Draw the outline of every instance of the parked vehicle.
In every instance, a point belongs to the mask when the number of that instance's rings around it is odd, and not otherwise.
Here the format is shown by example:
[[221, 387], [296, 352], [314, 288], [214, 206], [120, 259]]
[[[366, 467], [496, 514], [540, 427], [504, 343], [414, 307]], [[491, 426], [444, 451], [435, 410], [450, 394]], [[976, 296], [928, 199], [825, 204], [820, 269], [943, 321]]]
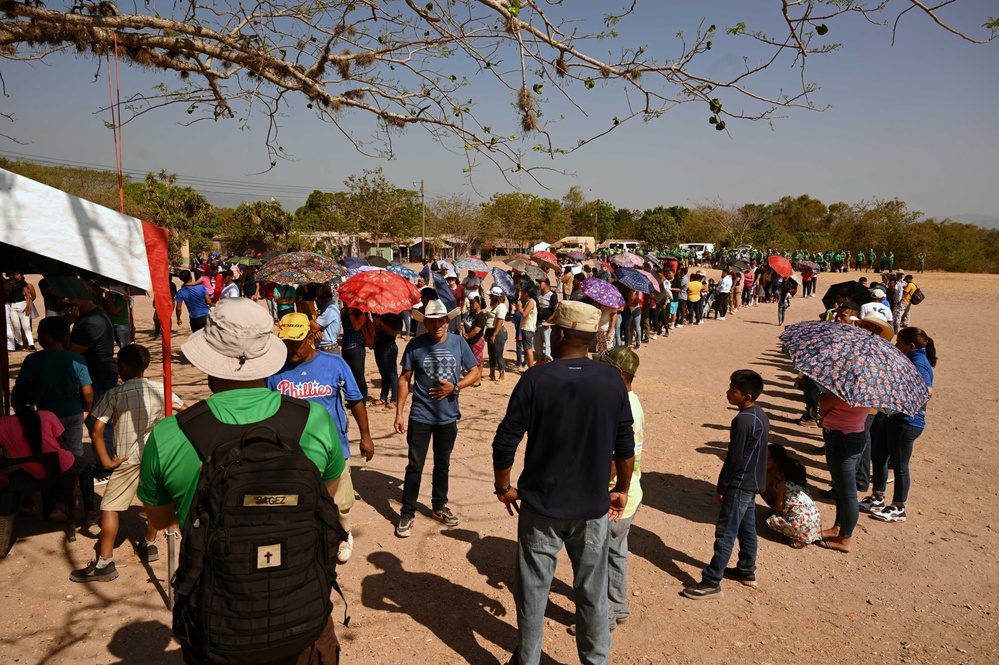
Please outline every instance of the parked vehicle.
[[692, 252], [697, 260], [701, 260], [715, 251], [715, 245], [712, 243], [686, 243], [678, 245], [680, 249]]

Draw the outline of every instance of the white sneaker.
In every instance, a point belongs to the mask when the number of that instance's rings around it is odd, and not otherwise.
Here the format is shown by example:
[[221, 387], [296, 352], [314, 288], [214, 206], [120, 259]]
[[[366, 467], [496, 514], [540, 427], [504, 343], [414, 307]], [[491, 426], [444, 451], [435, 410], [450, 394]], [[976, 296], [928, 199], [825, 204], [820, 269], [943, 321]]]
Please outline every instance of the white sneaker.
[[717, 320], [723, 321], [726, 320], [726, 317], [722, 316], [724, 317], [719, 317]]
[[342, 541], [339, 545], [337, 557], [340, 564], [347, 563], [352, 554], [353, 542], [352, 533], [348, 532], [348, 536], [346, 541]]

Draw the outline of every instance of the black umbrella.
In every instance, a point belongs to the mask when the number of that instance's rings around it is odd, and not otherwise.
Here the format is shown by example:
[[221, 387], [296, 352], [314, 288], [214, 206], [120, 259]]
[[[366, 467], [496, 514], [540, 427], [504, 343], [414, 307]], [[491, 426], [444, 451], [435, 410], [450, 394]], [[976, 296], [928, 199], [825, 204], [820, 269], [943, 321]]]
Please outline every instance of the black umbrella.
[[822, 298], [822, 302], [827, 310], [833, 309], [836, 305], [837, 297], [842, 293], [849, 296], [850, 300], [860, 305], [873, 301], [868, 288], [860, 284], [856, 280], [852, 280], [836, 284], [830, 286], [825, 294]]
[[741, 260], [733, 260], [728, 262], [728, 265], [735, 267], [743, 271], [749, 270], [750, 266], [747, 262]]
[[645, 260], [645, 261], [657, 268], [663, 268], [662, 264], [659, 259], [651, 254], [646, 254], [642, 256]]
[[382, 268], [386, 268], [389, 266], [390, 262], [382, 256], [377, 255], [373, 255], [366, 258], [369, 265]]

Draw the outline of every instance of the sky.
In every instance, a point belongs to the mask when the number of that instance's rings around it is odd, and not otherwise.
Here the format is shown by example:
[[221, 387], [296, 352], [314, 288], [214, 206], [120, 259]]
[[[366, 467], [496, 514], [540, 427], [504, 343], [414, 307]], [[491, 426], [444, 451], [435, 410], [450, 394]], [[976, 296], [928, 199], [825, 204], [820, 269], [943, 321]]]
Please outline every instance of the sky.
[[[579, 186], [588, 199], [603, 199], [618, 207], [644, 209], [660, 205], [763, 203], [805, 193], [826, 203], [898, 198], [932, 218], [976, 216], [999, 223], [999, 131], [995, 124], [999, 102], [999, 41], [976, 46], [942, 30], [923, 14], [911, 12], [902, 18], [894, 46], [890, 31], [855, 17], [830, 21], [826, 38], [844, 44], [836, 54], [809, 57], [807, 78], [822, 87], [812, 98], [825, 112], [789, 108], [770, 124], [728, 120], [725, 133], [708, 125], [709, 112], [703, 105], [683, 105], [650, 122], [633, 121], [570, 155], [547, 162], [538, 155], [534, 160], [568, 173], [542, 175], [542, 186], [526, 178], [514, 181], [521, 191], [560, 199], [571, 186]], [[274, 196], [292, 210], [314, 189], [339, 191], [348, 175], [381, 166], [390, 180], [402, 188], [424, 179], [428, 198], [464, 192], [475, 202], [512, 189], [492, 166], [479, 167], [470, 186], [463, 156], [444, 149], [418, 127], [394, 137], [396, 158], [390, 161], [359, 155], [334, 127], [321, 122], [297, 99], [281, 120], [281, 144], [292, 157], [263, 175], [252, 175], [268, 168], [264, 117], [252, 116], [248, 128], [233, 120], [182, 125], [189, 117], [176, 108], [151, 112], [123, 128], [123, 162], [129, 172], [176, 172], [182, 185], [192, 183], [218, 205]], [[13, 115], [14, 122], [0, 121], [0, 131], [22, 143], [0, 138], [0, 154], [64, 163], [115, 167], [113, 138], [105, 127], [108, 87], [104, 72], [95, 80], [97, 62], [61, 54], [43, 63], [0, 61], [6, 96], [0, 99], [0, 111]], [[659, 58], [675, 55], [677, 30], [690, 34], [702, 20], [723, 27], [739, 22], [773, 28], [775, 2], [645, 0], [618, 28], [621, 36], [592, 48], [596, 55], [624, 45], [645, 45]], [[591, 91], [574, 91], [587, 115], [563, 104], [549, 109], [547, 116], [566, 115], [555, 131], [561, 146], [601, 130], [625, 108], [621, 84], [599, 84]], [[500, 133], [513, 133], [519, 124], [510, 92], [474, 76], [469, 93]], [[959, 0], [940, 16], [981, 37], [981, 24], [998, 9], [994, 0]], [[754, 47], [744, 39], [719, 37], [702, 62], [707, 73], [728, 72]], [[159, 81], [176, 82], [174, 75], [123, 67], [119, 75], [122, 95], [149, 89]], [[783, 62], [767, 71], [757, 82], [764, 93], [798, 84], [796, 71]], [[574, 0], [566, 4], [577, 16], [595, 19], [614, 2]], [[347, 116], [346, 125], [363, 136], [371, 133], [371, 118], [357, 113]], [[748, 102], [722, 94], [726, 107], [741, 108]], [[470, 66], [455, 61], [456, 73], [472, 73]]]

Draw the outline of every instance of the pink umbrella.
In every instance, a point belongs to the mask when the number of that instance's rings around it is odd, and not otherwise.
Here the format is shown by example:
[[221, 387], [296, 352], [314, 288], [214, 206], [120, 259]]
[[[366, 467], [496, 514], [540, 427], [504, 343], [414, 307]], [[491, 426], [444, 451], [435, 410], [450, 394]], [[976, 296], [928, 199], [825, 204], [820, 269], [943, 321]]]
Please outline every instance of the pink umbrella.
[[641, 267], [644, 263], [644, 259], [641, 257], [629, 252], [626, 252], [610, 257], [610, 262], [615, 265], [621, 267]]

